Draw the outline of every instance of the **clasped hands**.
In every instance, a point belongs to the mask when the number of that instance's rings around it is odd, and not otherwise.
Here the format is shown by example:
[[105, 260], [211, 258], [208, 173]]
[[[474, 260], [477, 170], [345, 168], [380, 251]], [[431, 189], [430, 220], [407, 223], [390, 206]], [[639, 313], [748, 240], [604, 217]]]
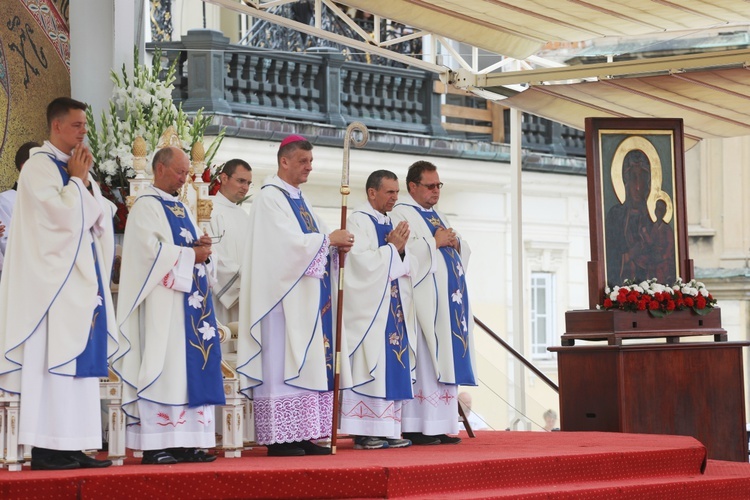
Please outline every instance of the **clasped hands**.
[[406, 244], [410, 235], [410, 230], [407, 221], [401, 221], [386, 237], [386, 242], [394, 245], [399, 253], [402, 254], [405, 250]]
[[93, 162], [93, 156], [86, 144], [80, 143], [73, 149], [67, 166], [67, 170], [70, 176], [79, 178], [83, 181], [84, 185], [89, 186], [89, 181], [88, 176], [89, 170]]
[[435, 233], [436, 246], [439, 248], [449, 246], [459, 250], [459, 242], [458, 237], [455, 232], [452, 228], [438, 228]]

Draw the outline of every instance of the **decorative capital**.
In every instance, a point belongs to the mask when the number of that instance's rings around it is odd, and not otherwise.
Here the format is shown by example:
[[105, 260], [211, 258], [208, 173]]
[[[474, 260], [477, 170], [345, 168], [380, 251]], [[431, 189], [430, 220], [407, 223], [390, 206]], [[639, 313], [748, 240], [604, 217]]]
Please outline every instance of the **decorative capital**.
[[197, 212], [198, 222], [210, 221], [212, 212], [213, 206], [212, 200], [202, 198], [198, 200]]

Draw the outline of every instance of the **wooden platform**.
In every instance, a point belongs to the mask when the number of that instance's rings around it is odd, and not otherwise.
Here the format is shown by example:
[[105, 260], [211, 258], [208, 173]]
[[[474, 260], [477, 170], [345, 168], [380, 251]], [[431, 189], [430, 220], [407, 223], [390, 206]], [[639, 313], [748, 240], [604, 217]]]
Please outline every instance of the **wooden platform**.
[[707, 461], [705, 447], [692, 437], [589, 432], [534, 432], [478, 431], [475, 440], [463, 435], [463, 443], [456, 445], [415, 446], [409, 448], [386, 450], [353, 450], [351, 440], [340, 440], [338, 453], [333, 456], [287, 457], [267, 457], [265, 447], [244, 450], [241, 458], [221, 458], [206, 464], [142, 465], [129, 454], [123, 466], [97, 470], [53, 471], [0, 471], [0, 499], [68, 498], [112, 500], [142, 498], [176, 499], [401, 498], [485, 499], [490, 498], [572, 498], [665, 499], [746, 498], [750, 487], [750, 464]]
[[707, 447], [709, 458], [747, 462], [748, 458], [744, 397], [743, 350], [750, 342], [687, 342], [670, 344], [590, 345], [550, 348], [558, 356], [561, 427], [564, 431], [598, 431], [688, 435], [697, 438]]

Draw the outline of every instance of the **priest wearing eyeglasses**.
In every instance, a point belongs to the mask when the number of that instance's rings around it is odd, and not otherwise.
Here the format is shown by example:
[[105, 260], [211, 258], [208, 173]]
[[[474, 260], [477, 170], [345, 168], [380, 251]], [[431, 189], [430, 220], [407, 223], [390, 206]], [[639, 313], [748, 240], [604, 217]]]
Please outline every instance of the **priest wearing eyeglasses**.
[[408, 195], [394, 207], [391, 216], [394, 224], [402, 220], [408, 221], [411, 233], [406, 247], [415, 258], [416, 268], [412, 270], [413, 298], [417, 316], [416, 355], [416, 381], [413, 388], [414, 399], [404, 401], [402, 409], [402, 436], [416, 445], [457, 444], [461, 439], [448, 435], [458, 433], [458, 416], [457, 390], [459, 385], [476, 385], [473, 337], [473, 320], [465, 278], [465, 271], [470, 252], [467, 244], [451, 227], [447, 218], [435, 209], [443, 186], [435, 165], [426, 161], [418, 161], [410, 166], [406, 178]]
[[217, 283], [214, 289], [214, 301], [217, 320], [225, 325], [239, 320], [238, 300], [240, 291], [240, 265], [243, 257], [249, 217], [242, 205], [252, 184], [252, 169], [248, 163], [240, 159], [232, 159], [225, 163], [219, 175], [220, 187], [213, 200], [213, 209], [211, 215], [211, 231], [214, 238], [213, 248], [217, 263]]

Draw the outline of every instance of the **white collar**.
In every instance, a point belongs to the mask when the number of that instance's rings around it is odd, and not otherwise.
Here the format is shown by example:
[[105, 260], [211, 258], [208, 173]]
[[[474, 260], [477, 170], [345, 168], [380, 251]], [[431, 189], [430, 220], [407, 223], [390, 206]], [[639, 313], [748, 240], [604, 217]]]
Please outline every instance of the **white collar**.
[[230, 207], [234, 208], [238, 208], [241, 209], [240, 205], [237, 204], [228, 199], [227, 197], [220, 192], [217, 192], [215, 196], [214, 194], [215, 201], [219, 204]]
[[71, 156], [65, 153], [60, 150], [49, 141], [44, 141], [44, 148], [46, 148], [54, 155], [56, 159], [63, 161], [67, 163]]
[[397, 204], [401, 204], [414, 206], [419, 210], [423, 212], [435, 212], [434, 207], [427, 209], [423, 207], [414, 200], [408, 192], [404, 197], [404, 199], [397, 202]]
[[298, 199], [302, 197], [301, 189], [293, 186], [282, 179], [278, 175], [274, 175], [272, 179], [272, 183], [277, 181], [280, 186], [289, 193], [290, 197], [294, 199]]
[[180, 201], [178, 197], [168, 193], [158, 188], [152, 184], [149, 187], [155, 191], [157, 195], [158, 195], [163, 199], [170, 201]]
[[373, 208], [369, 202], [367, 202], [358, 209], [358, 210], [374, 217], [379, 224], [387, 224], [392, 222], [389, 216], [378, 211]]

